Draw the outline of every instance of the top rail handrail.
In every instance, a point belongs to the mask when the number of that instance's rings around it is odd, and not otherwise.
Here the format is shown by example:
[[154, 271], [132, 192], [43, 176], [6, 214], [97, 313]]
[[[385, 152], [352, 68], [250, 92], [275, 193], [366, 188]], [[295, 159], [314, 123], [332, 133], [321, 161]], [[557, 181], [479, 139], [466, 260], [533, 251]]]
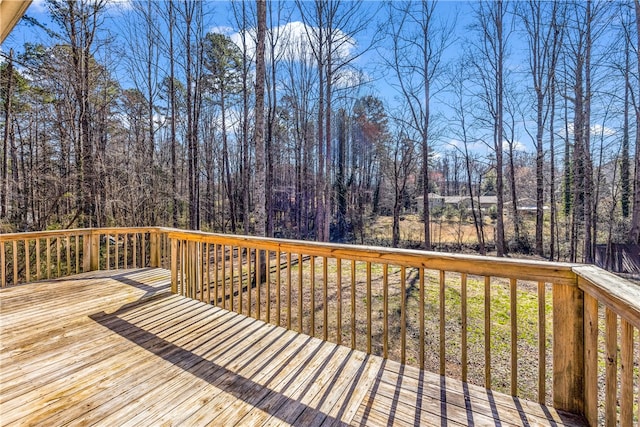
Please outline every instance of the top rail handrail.
[[578, 277], [578, 285], [580, 289], [589, 294], [605, 305], [639, 329], [640, 329], [640, 286], [593, 265], [583, 265], [572, 268]]
[[199, 241], [209, 241], [214, 240], [218, 243], [254, 247], [266, 250], [280, 250], [293, 253], [300, 252], [308, 253], [312, 251], [314, 255], [401, 265], [408, 267], [424, 268], [485, 276], [495, 276], [560, 284], [577, 285], [577, 276], [573, 270], [578, 264], [506, 258], [406, 249], [342, 244], [267, 238], [262, 237], [229, 235], [167, 228], [160, 228], [171, 238]]
[[25, 232], [7, 233], [0, 233], [0, 242], [38, 238], [55, 237], [55, 236], [71, 234], [72, 235], [95, 234], [118, 234], [142, 232], [157, 231], [161, 231], [162, 227], [106, 227], [102, 228], [93, 228], [63, 229]]

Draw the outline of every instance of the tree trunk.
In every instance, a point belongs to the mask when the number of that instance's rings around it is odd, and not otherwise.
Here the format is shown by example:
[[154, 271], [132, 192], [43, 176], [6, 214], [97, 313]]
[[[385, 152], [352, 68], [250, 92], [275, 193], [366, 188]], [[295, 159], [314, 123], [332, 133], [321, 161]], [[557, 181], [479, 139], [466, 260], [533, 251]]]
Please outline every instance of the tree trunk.
[[[640, 243], [640, 105], [635, 105], [636, 119], [636, 133], [635, 156], [634, 179], [634, 194], [631, 227], [629, 238], [630, 242], [636, 244]], [[636, 16], [637, 39], [636, 51], [638, 56], [637, 65], [637, 77], [640, 83], [640, 0], [634, 0]]]
[[254, 212], [255, 226], [255, 234], [259, 236], [265, 236], [266, 228], [265, 206], [266, 194], [265, 181], [266, 175], [265, 141], [264, 132], [265, 128], [264, 117], [265, 75], [265, 49], [266, 27], [266, 0], [256, 0], [258, 25], [257, 32], [256, 63], [255, 103], [255, 126], [254, 133], [256, 166], [255, 173], [255, 188], [254, 192], [255, 202]]
[[174, 43], [173, 35], [175, 24], [175, 19], [174, 15], [173, 2], [168, 2], [168, 9], [169, 53], [170, 77], [169, 88], [170, 112], [170, 152], [171, 174], [172, 208], [172, 223], [174, 228], [179, 227], [178, 216], [178, 199], [177, 176], [177, 151], [176, 126], [175, 72]]
[[[8, 151], [10, 135], [12, 135], [12, 109], [13, 87], [13, 49], [10, 48], [7, 66], [5, 71], [7, 75], [5, 91], [4, 110], [4, 115], [5, 125], [3, 139], [2, 179], [0, 186], [0, 218], [7, 218], [8, 190], [9, 186], [8, 181]], [[14, 164], [13, 168], [17, 167]]]
[[496, 246], [497, 256], [501, 257], [505, 255], [504, 217], [503, 219], [504, 209], [503, 158], [503, 113], [504, 109], [503, 104], [503, 73], [504, 51], [503, 28], [502, 22], [503, 12], [503, 7], [502, 0], [498, 0], [497, 3], [496, 22], [495, 22], [497, 34], [497, 51], [496, 102], [496, 117], [494, 135], [494, 140], [496, 159], [496, 180], [497, 202]]

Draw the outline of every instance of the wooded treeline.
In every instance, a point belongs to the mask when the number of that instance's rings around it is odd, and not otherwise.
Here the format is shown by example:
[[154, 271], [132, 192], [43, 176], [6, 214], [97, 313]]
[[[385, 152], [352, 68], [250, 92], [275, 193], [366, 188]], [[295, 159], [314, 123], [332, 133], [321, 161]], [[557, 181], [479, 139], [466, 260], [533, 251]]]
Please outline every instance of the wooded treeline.
[[[47, 1], [53, 25], [45, 25], [27, 17], [34, 31], [47, 32], [49, 43], [29, 43], [2, 51], [0, 70], [2, 145], [0, 220], [3, 231], [94, 226], [159, 225], [324, 241], [371, 242], [370, 224], [382, 214], [394, 218], [389, 244], [402, 247], [400, 223], [406, 212], [420, 213], [424, 225], [421, 247], [434, 249], [433, 224], [444, 216], [473, 224], [479, 253], [533, 252], [552, 259], [593, 262], [596, 243], [640, 241], [640, 0], [613, 3], [601, 1], [482, 1], [463, 6], [472, 14], [455, 15], [452, 3], [394, 1], [386, 3], [336, 0], [228, 2], [136, 0], [120, 11], [104, 0]], [[459, 210], [433, 203], [434, 195], [471, 196]], [[527, 198], [534, 201], [532, 217], [517, 205]], [[480, 196], [495, 196], [495, 206], [482, 207]]]

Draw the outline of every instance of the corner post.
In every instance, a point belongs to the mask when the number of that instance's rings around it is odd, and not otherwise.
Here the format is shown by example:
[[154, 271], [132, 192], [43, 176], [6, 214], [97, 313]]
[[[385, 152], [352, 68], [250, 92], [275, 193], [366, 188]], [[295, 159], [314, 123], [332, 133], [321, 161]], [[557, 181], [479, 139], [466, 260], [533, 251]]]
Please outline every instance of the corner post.
[[160, 247], [158, 243], [159, 241], [159, 230], [154, 230], [150, 232], [150, 267], [154, 268], [158, 268], [160, 263], [159, 261], [160, 257]]
[[577, 285], [554, 284], [553, 291], [553, 406], [557, 409], [576, 414], [584, 414], [584, 376], [585, 372], [584, 351], [584, 295]]
[[91, 271], [93, 263], [92, 262], [92, 249], [93, 245], [92, 244], [93, 236], [91, 230], [88, 230], [83, 236], [83, 272]]
[[100, 237], [99, 230], [91, 230], [91, 250], [90, 271], [100, 270], [99, 264], [100, 252]]

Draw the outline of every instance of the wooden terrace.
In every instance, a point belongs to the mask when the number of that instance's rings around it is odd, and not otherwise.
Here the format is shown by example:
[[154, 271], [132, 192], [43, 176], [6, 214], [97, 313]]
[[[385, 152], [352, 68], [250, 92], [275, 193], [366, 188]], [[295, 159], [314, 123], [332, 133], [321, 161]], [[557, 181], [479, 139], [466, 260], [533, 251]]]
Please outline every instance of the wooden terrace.
[[[594, 268], [404, 251], [227, 236], [167, 229], [100, 229], [0, 235], [1, 278], [0, 303], [0, 425], [518, 425], [638, 425], [637, 367], [638, 293], [636, 286]], [[519, 360], [528, 357], [519, 324], [518, 303], [529, 290], [538, 298], [536, 362]], [[492, 320], [493, 302], [504, 289], [509, 290], [512, 318], [508, 322], [506, 357], [494, 342], [502, 339], [499, 321]], [[430, 336], [429, 317], [445, 325], [451, 315], [445, 295], [450, 286], [461, 292], [461, 302], [454, 308], [458, 330], [441, 327], [436, 337]], [[482, 317], [476, 324], [473, 293], [477, 277], [484, 293]], [[394, 286], [406, 291], [415, 286], [417, 297], [394, 299]], [[485, 332], [478, 345], [472, 338], [477, 331]], [[530, 391], [529, 370], [537, 375]], [[452, 340], [457, 346], [453, 354], [447, 343]], [[430, 289], [434, 291], [435, 307], [430, 302]]]

